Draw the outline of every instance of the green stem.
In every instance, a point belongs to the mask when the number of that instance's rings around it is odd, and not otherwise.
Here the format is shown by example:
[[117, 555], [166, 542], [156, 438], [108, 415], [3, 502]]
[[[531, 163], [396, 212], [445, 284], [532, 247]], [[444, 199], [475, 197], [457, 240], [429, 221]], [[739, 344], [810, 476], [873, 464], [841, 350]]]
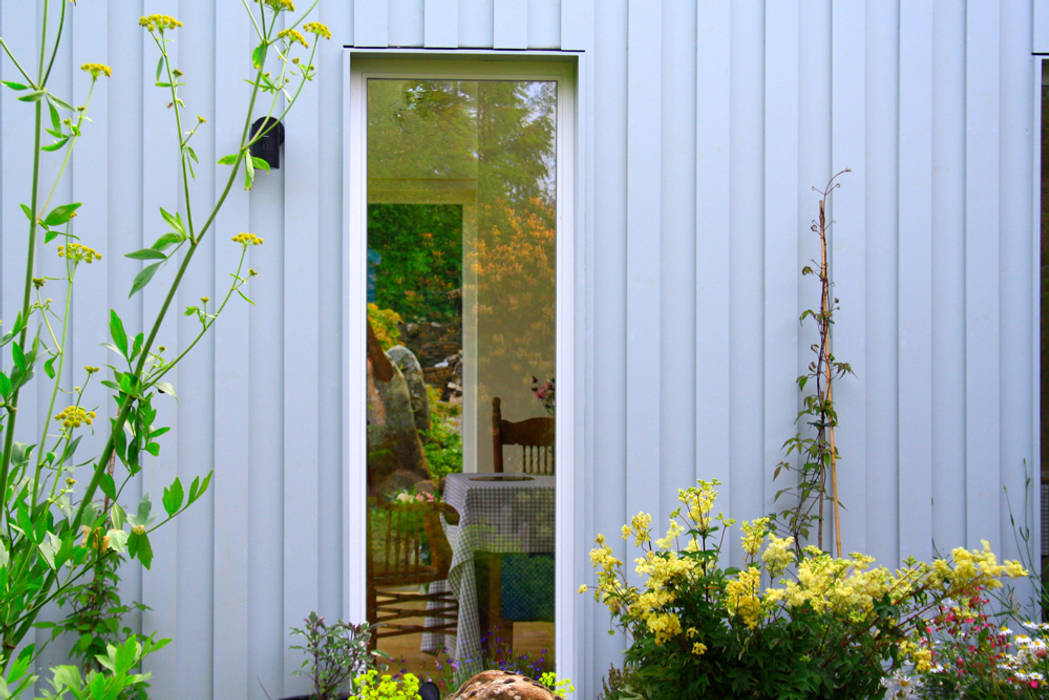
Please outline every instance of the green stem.
[[71, 132], [65, 151], [64, 157], [50, 190], [46, 198], [40, 207], [40, 211], [33, 210], [34, 216], [43, 216], [49, 205], [52, 198], [55, 194], [70, 160], [74, 145], [80, 139], [81, 131], [86, 112], [90, 104], [94, 86], [97, 78], [92, 78], [84, 108], [79, 114], [76, 126]]
[[[193, 243], [188, 249], [170, 286], [141, 351], [134, 373], [136, 377], [140, 376], [145, 362], [150, 353], [157, 334], [195, 252], [200, 241], [216, 217], [231, 189], [237, 175], [244, 150], [242, 146], [226, 184], [221, 194]], [[80, 527], [83, 515], [96, 491], [107, 464], [115, 449], [114, 435], [123, 430], [133, 402], [132, 397], [128, 395], [115, 419], [108, 439], [73, 519], [73, 529]], [[241, 144], [245, 144], [250, 126], [251, 114], [258, 92], [258, 82], [262, 72], [261, 68], [257, 71], [242, 132]], [[53, 573], [48, 580], [53, 580]]]
[[[44, 425], [37, 449], [37, 461], [35, 469], [33, 487], [33, 504], [37, 502], [39, 478], [45, 452], [44, 448], [50, 423], [53, 418], [55, 403], [63, 373], [65, 357], [65, 350], [71, 306], [72, 290], [76, 266], [76, 262], [67, 257], [68, 279], [65, 302], [65, 310], [62, 327], [60, 347], [55, 348], [59, 356], [59, 364], [54, 380], [48, 408], [43, 421]], [[69, 241], [68, 232], [65, 240]]]
[[[181, 123], [181, 107], [177, 93], [176, 80], [172, 73], [170, 61], [163, 41], [158, 41], [158, 47], [160, 48], [166, 72], [170, 92], [179, 148], [179, 152], [183, 190], [183, 195], [185, 200], [188, 232], [190, 239], [194, 239], [194, 234], [192, 214], [192, 208], [190, 204], [189, 178], [187, 171], [187, 156], [185, 150], [185, 143]], [[161, 29], [161, 40], [163, 35]]]
[[[61, 1], [61, 10], [59, 23], [51, 56], [48, 62], [47, 70], [43, 74], [41, 85], [47, 82], [60, 46], [61, 36], [63, 32], [66, 9], [66, 3]], [[45, 11], [45, 19], [46, 17], [46, 9]]]
[[157, 373], [149, 376], [143, 384], [143, 391], [153, 386], [183, 359], [204, 336], [221, 314], [231, 298], [233, 293], [243, 285], [245, 280], [240, 277], [247, 249], [245, 245], [243, 250], [234, 276], [235, 280], [225, 295], [223, 300], [209, 320], [205, 323], [200, 331], [186, 348], [170, 362], [165, 364]]
[[[21, 387], [15, 389], [7, 403], [8, 417], [2, 457], [0, 461], [0, 497], [6, 505], [7, 499], [7, 484], [13, 447], [18, 403]], [[23, 326], [19, 336], [19, 345], [24, 347], [28, 326], [28, 318], [31, 299], [32, 279], [33, 275], [38, 224], [35, 216], [30, 223], [22, 309]], [[31, 211], [36, 212], [39, 193], [40, 133], [42, 118], [42, 106], [39, 100], [34, 104], [34, 152], [31, 187]], [[0, 510], [0, 518], [7, 519], [7, 509]]]
[[14, 55], [4, 40], [0, 37], [0, 46], [7, 55], [31, 88], [39, 89], [35, 81], [30, 77]]

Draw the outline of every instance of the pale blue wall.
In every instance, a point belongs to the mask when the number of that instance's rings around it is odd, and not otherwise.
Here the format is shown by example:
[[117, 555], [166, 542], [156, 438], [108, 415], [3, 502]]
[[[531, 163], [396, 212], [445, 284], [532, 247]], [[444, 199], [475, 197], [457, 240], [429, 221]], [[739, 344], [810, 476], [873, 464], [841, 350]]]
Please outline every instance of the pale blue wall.
[[[612, 532], [636, 510], [670, 511], [677, 488], [700, 476], [725, 481], [722, 505], [738, 518], [767, 512], [775, 489], [770, 476], [797, 409], [793, 380], [807, 362], [812, 330], [799, 333], [797, 315], [816, 298], [797, 271], [816, 251], [808, 227], [817, 200], [810, 189], [842, 167], [853, 168], [834, 199], [835, 292], [841, 301], [835, 350], [858, 374], [838, 384], [844, 545], [891, 561], [985, 538], [1005, 554], [1016, 554], [1000, 485], [1008, 484], [1019, 509], [1025, 458], [1036, 474], [1035, 389], [1034, 83], [1032, 40], [1045, 52], [1030, 1], [713, 2], [618, 0], [322, 0], [319, 13], [335, 34], [321, 49], [319, 78], [288, 120], [284, 163], [247, 195], [235, 189], [183, 290], [185, 304], [214, 293], [234, 263], [230, 234], [249, 229], [267, 240], [253, 255], [255, 307], [234, 304], [214, 335], [203, 342], [177, 373], [182, 404], [164, 409], [175, 430], [143, 484], [153, 494], [176, 472], [189, 477], [216, 467], [213, 493], [158, 538], [153, 572], [127, 575], [127, 590], [153, 607], [144, 624], [176, 639], [155, 664], [157, 698], [258, 697], [294, 690], [285, 630], [312, 607], [334, 616], [344, 609], [342, 558], [341, 349], [343, 210], [342, 46], [576, 50], [580, 53], [582, 228], [578, 235], [582, 464], [575, 465], [586, 497], [577, 534], [584, 550], [596, 531]], [[74, 328], [73, 366], [102, 365], [106, 307], [116, 307], [133, 325], [158, 303], [158, 286], [128, 302], [125, 285], [139, 265], [121, 256], [156, 234], [156, 207], [178, 202], [164, 98], [150, 86], [153, 50], [136, 26], [139, 14], [163, 11], [184, 20], [178, 43], [189, 109], [209, 117], [196, 148], [202, 163], [211, 163], [235, 144], [245, 92], [238, 76], [252, 45], [239, 3], [163, 2], [80, 2], [74, 13], [75, 49], [58, 57], [58, 86], [69, 85], [84, 60], [106, 61], [115, 70], [96, 95], [90, 128], [59, 198], [86, 202], [75, 229], [105, 257], [84, 275]], [[3, 319], [18, 297], [27, 112], [7, 94], [0, 106], [0, 205]], [[588, 599], [580, 599], [581, 697], [590, 697], [622, 641], [605, 635], [606, 619]], [[19, 3], [2, 4], [0, 32], [18, 51], [31, 51], [33, 19]], [[214, 168], [201, 167], [193, 190], [205, 205], [217, 191]], [[168, 346], [190, 338], [194, 324], [180, 316], [167, 329]], [[24, 413], [38, 413], [44, 398], [28, 396]]]

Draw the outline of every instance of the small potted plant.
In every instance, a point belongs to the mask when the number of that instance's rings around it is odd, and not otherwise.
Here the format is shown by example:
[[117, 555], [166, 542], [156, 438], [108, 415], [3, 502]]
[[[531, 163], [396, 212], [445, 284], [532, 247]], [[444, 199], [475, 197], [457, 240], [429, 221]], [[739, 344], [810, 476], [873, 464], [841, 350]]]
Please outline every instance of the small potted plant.
[[339, 620], [331, 625], [315, 612], [310, 612], [301, 628], [292, 628], [293, 633], [306, 639], [303, 644], [291, 647], [306, 652], [306, 658], [296, 675], [306, 676], [311, 680], [313, 688], [310, 694], [290, 697], [283, 700], [332, 700], [350, 698], [349, 691], [353, 678], [376, 668], [377, 652], [369, 651], [368, 644], [372, 633], [370, 625], [366, 622], [357, 625]]
[[421, 683], [413, 674], [395, 677], [380, 674], [377, 661], [385, 656], [382, 652], [368, 649], [373, 627], [367, 622], [356, 625], [340, 620], [330, 625], [314, 611], [305, 618], [304, 628], [292, 628], [292, 633], [305, 638], [305, 644], [291, 646], [306, 652], [306, 658], [296, 674], [310, 678], [313, 688], [312, 693], [285, 698], [282, 700], [345, 700], [358, 697], [373, 700], [400, 698], [439, 700], [439, 693], [435, 684], [429, 682]]

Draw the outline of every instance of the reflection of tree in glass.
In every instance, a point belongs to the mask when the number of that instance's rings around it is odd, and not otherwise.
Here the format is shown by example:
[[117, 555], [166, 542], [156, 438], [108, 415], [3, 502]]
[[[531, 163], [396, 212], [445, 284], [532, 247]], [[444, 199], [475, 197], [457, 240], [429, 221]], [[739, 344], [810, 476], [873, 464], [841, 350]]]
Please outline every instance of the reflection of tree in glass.
[[394, 310], [406, 321], [416, 322], [425, 320], [443, 323], [460, 323], [462, 271], [462, 207], [457, 205], [371, 204], [368, 208], [368, 246], [382, 255], [381, 263], [376, 267], [376, 303], [381, 308]]
[[525, 392], [533, 375], [548, 376], [554, 374], [555, 323], [555, 271], [556, 255], [553, 213], [536, 199], [531, 202], [530, 211], [512, 211], [502, 202], [486, 208], [486, 219], [498, 222], [479, 240], [473, 259], [467, 262], [476, 270], [479, 326], [483, 329], [485, 352], [480, 356], [481, 376], [487, 376], [488, 368], [499, 368], [499, 374], [519, 379]]

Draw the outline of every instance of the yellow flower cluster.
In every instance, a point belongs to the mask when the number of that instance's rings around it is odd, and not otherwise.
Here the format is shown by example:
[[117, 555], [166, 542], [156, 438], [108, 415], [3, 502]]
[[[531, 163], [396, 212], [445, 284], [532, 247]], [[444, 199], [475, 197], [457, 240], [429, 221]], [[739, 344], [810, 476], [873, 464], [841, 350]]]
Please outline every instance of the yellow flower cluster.
[[687, 489], [679, 489], [678, 499], [685, 507], [690, 518], [695, 522], [697, 529], [701, 534], [706, 535], [712, 526], [711, 511], [717, 496], [716, 488], [721, 482], [716, 479], [709, 481], [699, 480], [698, 487], [691, 487]]
[[277, 38], [280, 39], [284, 38], [289, 40], [289, 45], [296, 42], [301, 44], [304, 48], [308, 48], [309, 45], [305, 38], [301, 33], [294, 29], [286, 29], [278, 33]]
[[747, 627], [752, 629], [756, 627], [762, 616], [762, 605], [759, 596], [759, 589], [761, 577], [761, 569], [757, 567], [749, 567], [739, 572], [736, 579], [728, 581], [725, 588], [726, 602], [726, 609], [731, 616], [740, 616]]
[[263, 239], [252, 233], [241, 232], [231, 238], [233, 242], [242, 244], [246, 246], [249, 245], [259, 245], [263, 244]]
[[55, 420], [61, 422], [64, 428], [77, 428], [85, 423], [90, 426], [95, 418], [97, 417], [95, 411], [86, 411], [78, 406], [71, 405], [64, 409], [54, 417]]
[[[1001, 577], [1018, 577], [1028, 574], [1017, 561], [999, 563], [985, 540], [980, 550], [954, 549], [949, 558], [926, 563], [911, 561], [896, 571], [874, 566], [874, 558], [857, 552], [838, 559], [814, 546], [804, 548], [804, 556], [797, 559], [793, 537], [778, 537], [769, 531], [769, 518], [760, 518], [743, 524], [742, 545], [750, 565], [725, 581], [722, 601], [726, 616], [753, 630], [767, 618], [790, 616], [794, 610], [805, 608], [817, 614], [828, 614], [866, 628], [872, 624], [875, 604], [884, 601], [906, 608], [917, 600], [964, 599], [978, 590], [1001, 587]], [[627, 584], [622, 563], [600, 534], [589, 557], [597, 573], [597, 586], [580, 586], [580, 594], [592, 589], [595, 598], [628, 628], [647, 630], [658, 645], [682, 635], [682, 620], [688, 621], [689, 595], [714, 595], [718, 589], [706, 577], [717, 570], [719, 545], [710, 546], [709, 538], [715, 530], [730, 527], [735, 521], [712, 513], [719, 481], [699, 481], [696, 487], [679, 490], [680, 508], [673, 512], [666, 536], [653, 542], [651, 532], [652, 517], [643, 511], [622, 527], [621, 536], [641, 548], [643, 555], [634, 560], [636, 573], [644, 578], [640, 588]], [[684, 633], [695, 656], [708, 651], [694, 626]], [[928, 662], [920, 649], [906, 650], [918, 665]], [[683, 547], [675, 546], [678, 536], [689, 533]], [[762, 591], [762, 578], [767, 574], [772, 586]], [[790, 570], [794, 575], [775, 580]]]
[[[264, 0], [265, 4], [271, 7], [276, 13], [284, 10], [294, 12], [295, 10], [292, 0]], [[263, 3], [263, 0], [259, 1]]]
[[95, 260], [99, 260], [103, 257], [96, 250], [78, 243], [72, 242], [68, 246], [62, 245], [58, 246], [57, 251], [58, 257], [68, 258], [76, 262], [85, 262], [89, 264]]
[[353, 684], [359, 694], [353, 697], [359, 697], [365, 700], [400, 700], [410, 698], [417, 698], [420, 684], [419, 680], [413, 673], [406, 673], [398, 680], [388, 674], [378, 675], [377, 671], [373, 669], [356, 677]]
[[81, 66], [81, 70], [90, 73], [93, 79], [97, 79], [100, 74], [104, 74], [106, 77], [110, 77], [112, 74], [111, 68], [105, 64], [88, 62]]
[[160, 14], [152, 14], [140, 17], [139, 24], [150, 32], [157, 31], [163, 31], [166, 29], [174, 29], [183, 26], [181, 22], [171, 16]]
[[748, 556], [752, 560], [759, 550], [764, 541], [765, 536], [769, 533], [769, 517], [763, 517], [751, 521], [743, 522], [742, 527], [744, 534], [742, 541], [742, 546], [744, 551]]
[[303, 25], [303, 30], [307, 32], [323, 38], [329, 40], [331, 39], [332, 34], [329, 28], [321, 22], [309, 22]]

